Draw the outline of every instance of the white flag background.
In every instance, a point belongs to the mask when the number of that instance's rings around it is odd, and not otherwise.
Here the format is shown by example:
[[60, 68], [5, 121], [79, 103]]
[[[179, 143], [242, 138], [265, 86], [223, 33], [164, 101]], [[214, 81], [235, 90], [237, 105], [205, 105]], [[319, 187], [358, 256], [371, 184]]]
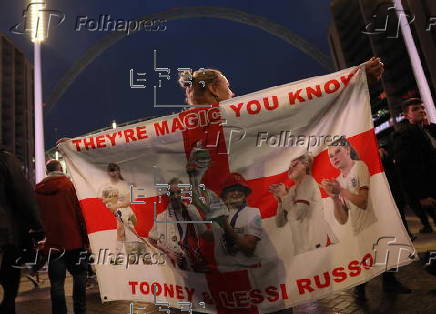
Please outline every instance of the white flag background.
[[[137, 300], [153, 302], [153, 288], [157, 301], [181, 308], [180, 302], [190, 302], [194, 310], [212, 313], [267, 313], [319, 298], [364, 282], [391, 268], [410, 263], [414, 250], [401, 221], [380, 162], [371, 116], [368, 89], [364, 72], [358, 66], [324, 76], [314, 77], [231, 99], [207, 108], [198, 108], [68, 141], [60, 146], [80, 200], [94, 257], [102, 300]], [[255, 237], [255, 249], [248, 253], [238, 247], [231, 253], [218, 224], [192, 223], [156, 223], [162, 220], [180, 220], [171, 208], [164, 190], [156, 185], [167, 183], [176, 176], [184, 185], [190, 182], [185, 168], [193, 147], [200, 144], [209, 151], [212, 161], [202, 181], [219, 204], [222, 190], [233, 173], [242, 176], [250, 189], [246, 206], [239, 211], [233, 228], [238, 237]], [[299, 185], [288, 174], [290, 162], [308, 152], [314, 159], [312, 170]], [[324, 179], [338, 180], [342, 191], [335, 206], [335, 201], [319, 186]], [[202, 220], [205, 214], [185, 199], [188, 216], [181, 215], [182, 220]], [[269, 190], [270, 185], [283, 183], [289, 191], [280, 204]], [[122, 180], [111, 179], [107, 170], [111, 162], [119, 166]], [[336, 139], [345, 139], [350, 146], [330, 146]], [[351, 160], [351, 169], [341, 171], [341, 163], [346, 162]], [[338, 205], [346, 216], [337, 218]], [[287, 212], [280, 225], [280, 213]], [[236, 214], [230, 211], [228, 223]], [[113, 263], [117, 253], [120, 258], [117, 264]], [[130, 254], [130, 264], [123, 258]]]

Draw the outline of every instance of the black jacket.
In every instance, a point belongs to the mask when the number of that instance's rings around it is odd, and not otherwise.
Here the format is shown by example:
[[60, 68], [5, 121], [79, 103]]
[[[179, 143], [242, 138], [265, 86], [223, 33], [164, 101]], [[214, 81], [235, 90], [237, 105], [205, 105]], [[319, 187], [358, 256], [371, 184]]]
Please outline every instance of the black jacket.
[[29, 230], [40, 231], [42, 230], [39, 212], [33, 190], [31, 186], [24, 176], [21, 170], [20, 164], [16, 157], [0, 148], [0, 247], [6, 245], [13, 245], [18, 248], [22, 248], [29, 237]]
[[[411, 199], [416, 201], [428, 197], [436, 197], [436, 187], [435, 183], [436, 177], [436, 152], [429, 137], [421, 126], [412, 124], [407, 120], [403, 120], [399, 125], [397, 130], [394, 134], [394, 156], [400, 175], [401, 179], [406, 191]], [[430, 124], [424, 128], [436, 139], [436, 124]]]

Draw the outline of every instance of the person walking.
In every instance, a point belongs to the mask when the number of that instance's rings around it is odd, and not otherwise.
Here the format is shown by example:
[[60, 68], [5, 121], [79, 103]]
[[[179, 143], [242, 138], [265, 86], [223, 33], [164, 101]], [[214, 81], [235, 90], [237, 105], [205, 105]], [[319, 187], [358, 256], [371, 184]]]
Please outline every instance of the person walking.
[[46, 165], [47, 177], [37, 184], [35, 189], [37, 200], [39, 204], [41, 212], [41, 219], [46, 230], [47, 238], [46, 245], [44, 249], [45, 253], [48, 254], [48, 273], [51, 286], [50, 290], [52, 307], [52, 313], [57, 314], [66, 314], [67, 310], [64, 287], [66, 274], [67, 269], [73, 277], [73, 301], [75, 314], [82, 314], [86, 313], [86, 291], [87, 269], [87, 260], [83, 258], [81, 253], [87, 250], [88, 245], [84, 222], [80, 206], [73, 183], [64, 175], [62, 167], [59, 161], [55, 160], [49, 160]]
[[425, 124], [426, 114], [422, 101], [418, 98], [412, 98], [402, 102], [402, 108], [405, 119], [399, 123], [393, 138], [394, 142], [394, 158], [399, 170], [401, 179], [409, 199], [409, 205], [420, 219], [423, 226], [420, 230], [420, 233], [431, 233], [433, 231], [427, 216], [431, 217], [436, 225], [436, 191], [434, 180], [436, 177], [436, 124]]
[[18, 291], [20, 279], [20, 267], [16, 267], [15, 263], [19, 257], [21, 252], [26, 246], [27, 242], [43, 245], [44, 234], [40, 220], [38, 206], [33, 194], [31, 186], [22, 173], [20, 164], [18, 160], [15, 156], [4, 149], [0, 147], [0, 283], [3, 287], [4, 291], [3, 299], [0, 308], [0, 313], [5, 314], [15, 314], [15, 301]]

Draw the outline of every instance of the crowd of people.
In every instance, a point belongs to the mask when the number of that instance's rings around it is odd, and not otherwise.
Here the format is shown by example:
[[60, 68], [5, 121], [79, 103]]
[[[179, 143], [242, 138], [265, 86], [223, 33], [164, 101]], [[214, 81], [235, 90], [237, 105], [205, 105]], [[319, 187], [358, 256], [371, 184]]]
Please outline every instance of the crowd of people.
[[[74, 313], [86, 313], [86, 301], [87, 259], [81, 258], [81, 253], [90, 249], [80, 205], [73, 183], [65, 174], [59, 161], [51, 160], [46, 163], [47, 177], [33, 188], [23, 175], [17, 158], [4, 150], [0, 150], [0, 282], [4, 289], [4, 296], [0, 308], [0, 313], [15, 314], [15, 298], [19, 289], [20, 267], [14, 267], [24, 249], [39, 249], [48, 259], [48, 271], [53, 314], [67, 313], [64, 288], [66, 271], [70, 272], [73, 278]], [[180, 179], [174, 178], [169, 182], [170, 192], [168, 207], [157, 220], [170, 218], [179, 221], [196, 221], [201, 215], [216, 223], [213, 228], [206, 228], [201, 224], [170, 224], [170, 235], [174, 243], [166, 241], [161, 237], [168, 233], [159, 229], [163, 225], [156, 224], [149, 234], [149, 243], [165, 252], [175, 267], [198, 272], [208, 272], [208, 266], [201, 252], [199, 239], [216, 242], [215, 255], [219, 257], [221, 270], [231, 271], [236, 262], [244, 267], [256, 268], [260, 263], [253, 251], [271, 250], [267, 236], [263, 229], [259, 209], [248, 206], [247, 199], [251, 191], [244, 178], [233, 172], [225, 183], [219, 196], [207, 189], [198, 189], [210, 159], [203, 149], [193, 150], [186, 169], [193, 187], [193, 205], [187, 206], [180, 198]], [[391, 147], [380, 147], [380, 153], [393, 195], [407, 229], [404, 211], [406, 204], [413, 209], [423, 225], [421, 233], [433, 232], [428, 217], [432, 218], [436, 224], [436, 190], [431, 182], [436, 176], [436, 124], [426, 124], [425, 110], [420, 99], [414, 98], [403, 102], [403, 113], [405, 120], [400, 123], [393, 137]], [[313, 157], [308, 153], [290, 161], [288, 175], [296, 184], [289, 189], [283, 184], [270, 185], [269, 190], [278, 200], [276, 223], [279, 228], [289, 225], [295, 235], [293, 239], [297, 254], [335, 244], [339, 241], [319, 211], [322, 201], [318, 185], [311, 175]], [[360, 161], [352, 146], [346, 140], [337, 145], [328, 146], [328, 152], [331, 164], [341, 172], [336, 179], [324, 180], [321, 185], [334, 202], [334, 217], [341, 225], [350, 222], [355, 235], [375, 222], [376, 218], [371, 210], [360, 210], [368, 207], [369, 172], [365, 163]], [[129, 205], [119, 205], [127, 202], [129, 191], [118, 165], [110, 162], [107, 169], [111, 184], [100, 189], [101, 199], [117, 220], [117, 251], [142, 252], [147, 248], [135, 230], [136, 217]], [[192, 74], [192, 83], [185, 86], [187, 103], [191, 105], [207, 105], [234, 97], [227, 79], [219, 70], [203, 69]], [[371, 58], [365, 66], [369, 82], [378, 81], [383, 73], [383, 65], [379, 58]], [[387, 289], [396, 292], [411, 292], [400, 285], [392, 275], [386, 275], [383, 280]], [[358, 291], [363, 294], [364, 286], [359, 286]], [[268, 252], [267, 256], [273, 256], [276, 252]], [[276, 277], [281, 276], [277, 270]]]

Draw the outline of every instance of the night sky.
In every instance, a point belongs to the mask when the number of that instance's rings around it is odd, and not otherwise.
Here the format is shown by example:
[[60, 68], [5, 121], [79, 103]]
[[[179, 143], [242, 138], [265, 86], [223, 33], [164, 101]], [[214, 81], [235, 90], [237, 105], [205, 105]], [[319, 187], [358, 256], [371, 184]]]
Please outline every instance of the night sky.
[[[168, 114], [182, 110], [179, 108], [153, 108], [153, 87], [158, 81], [157, 73], [153, 71], [153, 49], [158, 50], [158, 66], [171, 68], [171, 79], [162, 81], [163, 85], [158, 91], [159, 104], [184, 105], [184, 91], [177, 84], [177, 67], [189, 67], [195, 70], [201, 67], [210, 67], [222, 70], [229, 80], [233, 91], [239, 96], [262, 89], [316, 75], [322, 75], [330, 72], [313, 59], [279, 38], [252, 26], [223, 19], [203, 18], [169, 20], [166, 24], [166, 31], [142, 31], [124, 38], [98, 56], [77, 78], [51, 111], [45, 114], [45, 130], [46, 148], [53, 147], [56, 138], [77, 136], [110, 125], [114, 119], [120, 123], [145, 117]], [[43, 66], [43, 99], [47, 100], [55, 85], [78, 58], [90, 47], [110, 32], [75, 30], [77, 16], [84, 16], [98, 20], [99, 15], [111, 15], [112, 19], [134, 20], [139, 17], [178, 7], [201, 6], [211, 6], [235, 9], [266, 18], [289, 29], [329, 56], [328, 31], [331, 20], [329, 0], [295, 1], [234, 0], [230, 1], [187, 1], [111, 0], [101, 1], [93, 0], [59, 1], [47, 0], [48, 8], [65, 12], [66, 20], [57, 27], [50, 29], [49, 38], [44, 42], [42, 50]], [[16, 44], [29, 59], [33, 61], [33, 51], [31, 42], [23, 36], [10, 33], [9, 29], [21, 21], [25, 0], [0, 0], [0, 31]], [[146, 89], [131, 89], [129, 85], [129, 71], [132, 67], [137, 72], [146, 72], [147, 85]]]

